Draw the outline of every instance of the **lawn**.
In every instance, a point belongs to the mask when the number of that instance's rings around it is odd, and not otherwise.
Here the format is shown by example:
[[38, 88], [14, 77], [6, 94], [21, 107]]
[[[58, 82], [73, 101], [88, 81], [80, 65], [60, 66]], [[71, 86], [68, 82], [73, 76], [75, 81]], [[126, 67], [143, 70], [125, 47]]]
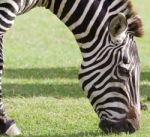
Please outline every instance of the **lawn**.
[[[98, 129], [98, 125], [99, 121], [89, 102], [84, 95], [78, 84], [78, 71], [81, 60], [81, 56], [77, 45], [72, 35], [66, 27], [54, 16], [45, 9], [37, 8], [26, 14], [18, 17], [14, 25], [9, 32], [5, 35], [4, 46], [5, 69], [3, 82], [4, 100], [7, 113], [16, 120], [22, 131], [22, 137], [98, 137], [105, 136]], [[141, 62], [141, 100], [147, 104], [150, 109], [150, 103], [146, 101], [147, 96], [150, 96], [150, 45], [149, 47], [150, 39], [150, 26], [149, 24], [150, 20], [149, 15], [150, 11], [149, 4], [150, 6], [150, 1], [146, 0], [142, 0], [142, 5], [140, 0], [134, 0], [134, 4], [138, 12], [141, 16], [144, 22], [145, 36], [141, 39], [137, 39], [138, 46]], [[122, 134], [121, 137], [149, 137], [150, 133], [150, 110], [145, 111], [142, 111], [141, 125], [141, 129], [137, 132], [131, 135]], [[109, 137], [114, 137], [118, 135], [109, 135]]]

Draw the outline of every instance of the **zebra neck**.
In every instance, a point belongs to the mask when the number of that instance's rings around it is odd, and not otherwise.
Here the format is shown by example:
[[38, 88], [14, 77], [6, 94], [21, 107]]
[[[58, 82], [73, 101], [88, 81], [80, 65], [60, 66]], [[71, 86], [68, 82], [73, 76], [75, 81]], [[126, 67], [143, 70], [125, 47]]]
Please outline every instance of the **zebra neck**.
[[18, 15], [23, 14], [27, 12], [35, 7], [39, 7], [37, 6], [42, 7], [47, 7], [49, 5], [50, 1], [51, 0], [20, 0], [18, 3], [20, 6], [19, 5], [20, 9], [17, 14]]
[[[49, 1], [47, 6], [45, 7], [48, 9], [56, 15], [71, 31], [74, 34], [75, 38], [79, 44], [80, 45], [85, 45], [82, 43], [85, 43], [92, 40], [92, 39], [97, 37], [96, 34], [97, 29], [101, 24], [101, 20], [98, 19], [103, 19], [98, 17], [101, 15], [99, 15], [101, 11], [103, 6], [105, 5], [106, 9], [111, 2], [104, 0], [63, 0], [47, 0]], [[107, 5], [106, 3], [107, 1]]]
[[[24, 6], [21, 6], [22, 9], [20, 13], [22, 14], [33, 8], [38, 6], [43, 7], [50, 10], [53, 13], [69, 28], [74, 35], [76, 40], [78, 43], [80, 47], [84, 61], [86, 60], [90, 60], [94, 57], [93, 56], [89, 58], [89, 52], [91, 52], [105, 46], [106, 44], [106, 37], [108, 32], [107, 29], [107, 25], [109, 17], [109, 14], [107, 14], [109, 7], [113, 2], [114, 1], [102, 0], [22, 0], [22, 5]], [[115, 5], [118, 3], [115, 0], [114, 2], [116, 4], [112, 4]], [[96, 52], [97, 56], [95, 58], [99, 55]]]
[[[96, 49], [100, 49], [105, 46], [105, 42], [102, 42], [107, 39], [105, 39], [108, 31], [107, 30], [107, 22], [108, 24], [107, 17], [105, 21], [103, 21], [109, 7], [112, 3], [114, 1], [102, 0], [49, 0], [49, 3], [46, 8], [48, 9], [56, 15], [71, 31], [73, 33], [76, 40], [80, 48], [83, 59], [87, 66], [88, 65], [92, 63], [98, 56], [98, 52], [100, 52]], [[97, 51], [96, 53], [94, 52]]]
[[[76, 32], [74, 32], [75, 29], [82, 24], [83, 21], [94, 0], [48, 0], [49, 2], [49, 3], [46, 8], [49, 9], [50, 9], [50, 11], [54, 13], [74, 34], [76, 34]], [[84, 13], [84, 17], [83, 15]], [[87, 21], [88, 23], [88, 20]]]
[[[71, 30], [75, 37], [78, 43], [84, 43], [91, 39], [95, 38], [95, 36], [97, 29], [101, 24], [102, 19], [104, 15], [100, 15], [102, 8], [104, 11], [102, 12], [106, 12], [105, 11], [112, 2], [113, 1], [99, 0], [101, 1], [97, 0], [20, 0], [21, 2], [20, 10], [17, 15], [22, 14], [30, 10], [35, 7], [45, 7], [45, 8], [50, 10], [53, 13]], [[106, 9], [103, 9], [103, 7], [104, 5]]]

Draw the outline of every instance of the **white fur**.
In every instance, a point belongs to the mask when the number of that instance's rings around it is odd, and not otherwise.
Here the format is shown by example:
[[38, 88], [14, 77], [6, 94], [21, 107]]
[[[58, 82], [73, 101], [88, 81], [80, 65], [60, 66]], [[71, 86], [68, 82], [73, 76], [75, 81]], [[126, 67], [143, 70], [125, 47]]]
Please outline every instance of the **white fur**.
[[111, 35], [111, 39], [113, 43], [117, 44], [121, 44], [125, 38], [126, 36], [126, 30], [122, 32], [122, 33], [115, 37]]
[[13, 125], [9, 127], [7, 131], [5, 133], [6, 135], [11, 136], [16, 136], [21, 135], [21, 132], [16, 125], [17, 124], [13, 124]]

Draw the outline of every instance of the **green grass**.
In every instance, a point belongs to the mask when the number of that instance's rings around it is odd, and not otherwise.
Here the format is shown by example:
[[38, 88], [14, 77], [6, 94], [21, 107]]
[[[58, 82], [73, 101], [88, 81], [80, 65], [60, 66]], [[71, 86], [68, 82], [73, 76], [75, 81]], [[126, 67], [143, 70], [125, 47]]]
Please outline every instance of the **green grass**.
[[[4, 101], [7, 113], [16, 120], [23, 133], [22, 137], [98, 137], [105, 136], [98, 129], [99, 120], [79, 86], [77, 77], [81, 59], [80, 53], [77, 45], [72, 35], [65, 26], [48, 11], [43, 9], [38, 8], [26, 14], [18, 17], [12, 29], [6, 34], [4, 44], [5, 69], [3, 82], [4, 96]], [[146, 0], [142, 0], [142, 5], [140, 0], [134, 0], [134, 3], [144, 22], [145, 34], [144, 38], [137, 40], [141, 62], [141, 98], [150, 108], [150, 103], [146, 101], [147, 96], [150, 96], [150, 48], [149, 44], [150, 28], [149, 24], [150, 20], [148, 13], [150, 13], [149, 4], [150, 6], [150, 1]], [[136, 133], [131, 135], [121, 134], [122, 137], [132, 136], [133, 137], [149, 137], [150, 133], [150, 110], [146, 111], [142, 111], [141, 124], [141, 129]], [[109, 137], [114, 137], [118, 135], [109, 135]]]

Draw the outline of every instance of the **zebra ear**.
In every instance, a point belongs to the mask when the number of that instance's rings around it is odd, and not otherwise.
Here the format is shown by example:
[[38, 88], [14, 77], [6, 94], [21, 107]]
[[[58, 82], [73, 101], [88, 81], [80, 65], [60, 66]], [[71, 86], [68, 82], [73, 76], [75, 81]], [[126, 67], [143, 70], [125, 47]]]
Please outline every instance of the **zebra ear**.
[[109, 28], [109, 32], [111, 36], [116, 37], [120, 35], [120, 34], [126, 30], [127, 26], [127, 20], [124, 14], [123, 13], [119, 13], [117, 16], [113, 17], [111, 21], [110, 20]]

